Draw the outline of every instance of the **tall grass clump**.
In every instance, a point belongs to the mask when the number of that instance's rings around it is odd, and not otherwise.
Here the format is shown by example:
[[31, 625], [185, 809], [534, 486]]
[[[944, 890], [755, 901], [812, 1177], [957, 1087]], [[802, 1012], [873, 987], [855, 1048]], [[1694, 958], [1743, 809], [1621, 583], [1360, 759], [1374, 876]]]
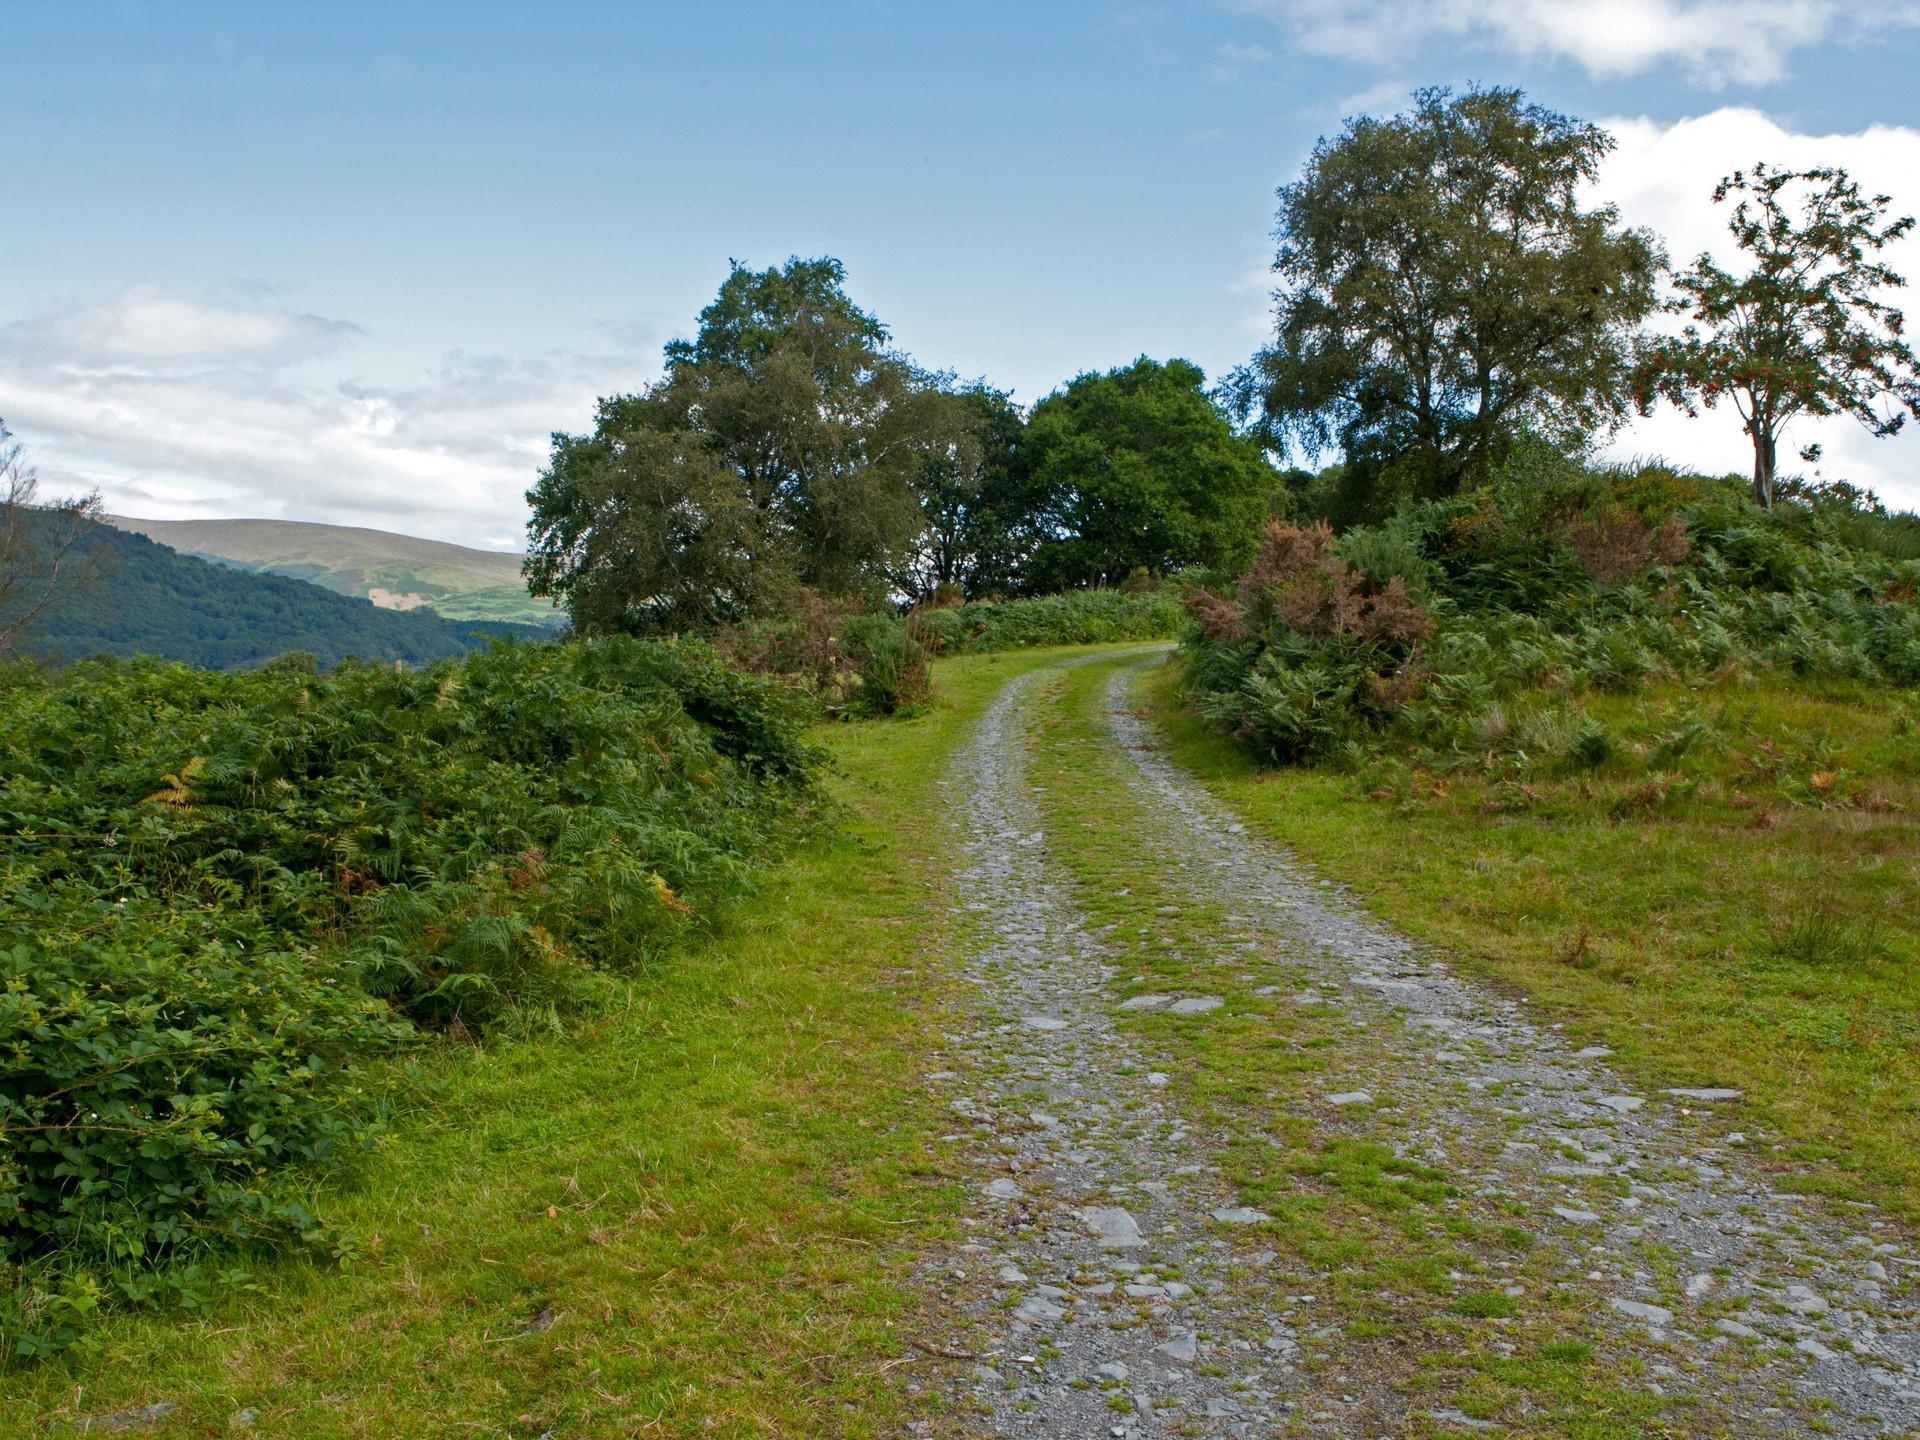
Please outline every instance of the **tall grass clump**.
[[666, 959], [788, 843], [814, 807], [818, 760], [786, 689], [730, 671], [706, 645], [616, 640], [508, 647], [415, 672], [352, 665], [322, 676], [299, 664], [225, 674], [146, 662], [90, 661], [58, 676], [15, 665], [0, 680], [0, 1044], [0, 1326], [16, 1359], [70, 1344], [102, 1304], [202, 1300], [237, 1253], [261, 1244], [343, 1245], [306, 1203], [309, 1173], [371, 1143], [380, 1096], [367, 1062], [435, 1030], [465, 1033], [584, 1002], [602, 972], [634, 973]]

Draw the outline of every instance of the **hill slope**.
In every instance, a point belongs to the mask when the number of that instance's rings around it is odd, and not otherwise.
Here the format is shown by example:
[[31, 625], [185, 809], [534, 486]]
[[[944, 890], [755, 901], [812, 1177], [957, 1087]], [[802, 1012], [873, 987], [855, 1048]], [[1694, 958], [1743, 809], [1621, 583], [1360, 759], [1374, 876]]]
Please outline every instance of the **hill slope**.
[[99, 573], [40, 619], [26, 636], [24, 647], [30, 653], [74, 659], [97, 653], [152, 655], [210, 668], [236, 668], [255, 664], [288, 651], [311, 651], [322, 665], [332, 665], [348, 655], [421, 664], [478, 648], [485, 632], [535, 637], [551, 633], [536, 627], [444, 618], [429, 610], [407, 612], [388, 609], [299, 580], [231, 568], [177, 552], [144, 536], [102, 525], [90, 544]]
[[563, 619], [550, 605], [529, 595], [520, 574], [521, 556], [365, 528], [268, 519], [224, 519], [169, 521], [109, 516], [111, 525], [143, 535], [178, 551], [242, 568], [310, 581], [341, 594], [366, 598], [383, 609], [406, 610], [430, 606], [451, 619], [501, 620], [555, 626]]

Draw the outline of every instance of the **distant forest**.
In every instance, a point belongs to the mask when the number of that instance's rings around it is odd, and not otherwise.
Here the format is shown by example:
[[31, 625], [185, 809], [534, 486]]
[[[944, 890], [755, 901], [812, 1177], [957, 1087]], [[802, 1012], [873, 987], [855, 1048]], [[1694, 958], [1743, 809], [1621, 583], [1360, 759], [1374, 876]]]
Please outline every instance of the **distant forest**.
[[446, 620], [430, 610], [394, 611], [299, 580], [243, 571], [184, 555], [139, 535], [98, 524], [85, 543], [94, 572], [41, 618], [26, 634], [24, 648], [36, 656], [72, 660], [95, 654], [150, 655], [206, 668], [227, 669], [251, 666], [291, 651], [310, 652], [323, 668], [350, 656], [421, 664], [474, 650], [490, 635], [551, 639], [552, 632], [526, 624]]

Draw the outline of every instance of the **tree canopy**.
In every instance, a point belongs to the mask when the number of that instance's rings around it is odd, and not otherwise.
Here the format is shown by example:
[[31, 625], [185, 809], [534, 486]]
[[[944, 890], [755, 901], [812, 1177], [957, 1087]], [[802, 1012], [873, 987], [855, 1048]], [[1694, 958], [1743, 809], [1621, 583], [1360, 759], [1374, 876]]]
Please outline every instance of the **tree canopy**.
[[1027, 431], [1029, 482], [1037, 500], [1039, 537], [1024, 578], [1029, 589], [1050, 590], [1120, 583], [1138, 569], [1160, 574], [1190, 565], [1237, 565], [1250, 554], [1270, 500], [1283, 485], [1255, 442], [1237, 434], [1207, 388], [1203, 371], [1183, 359], [1161, 363], [1143, 356], [1128, 367], [1082, 375], [1035, 405]]
[[917, 601], [944, 590], [975, 599], [1016, 590], [1033, 543], [1033, 500], [1025, 445], [1025, 415], [1009, 394], [978, 381], [958, 388], [946, 384], [920, 392], [923, 419], [916, 426], [923, 438], [921, 466], [915, 482], [921, 513], [921, 525], [894, 576], [899, 592]]
[[1778, 438], [1796, 416], [1852, 415], [1876, 435], [1893, 435], [1920, 406], [1914, 354], [1903, 339], [1904, 316], [1875, 293], [1904, 285], [1901, 275], [1872, 257], [1914, 228], [1914, 217], [1888, 218], [1889, 196], [1866, 197], [1844, 169], [1782, 170], [1762, 163], [1724, 179], [1713, 193], [1715, 204], [1736, 198], [1728, 223], [1737, 246], [1752, 259], [1747, 274], [1735, 277], [1705, 253], [1675, 279], [1676, 295], [1667, 308], [1690, 319], [1682, 335], [1652, 345], [1640, 376], [1639, 399], [1645, 411], [1662, 395], [1689, 413], [1729, 396], [1754, 446], [1753, 499], [1769, 509], [1775, 500]]
[[657, 632], [703, 628], [778, 608], [799, 584], [835, 593], [876, 593], [919, 529], [916, 481], [929, 450], [951, 443], [940, 408], [924, 401], [939, 384], [889, 348], [887, 330], [845, 294], [843, 266], [835, 259], [797, 260], [757, 272], [735, 264], [693, 337], [666, 346], [666, 374], [643, 393], [602, 400], [591, 435], [554, 435], [550, 464], [528, 496], [533, 511], [527, 573], [533, 593], [560, 598], [580, 630]]
[[1437, 88], [1417, 91], [1410, 112], [1385, 119], [1363, 116], [1317, 146], [1300, 179], [1278, 191], [1275, 338], [1229, 381], [1236, 408], [1274, 452], [1313, 455], [1338, 446], [1367, 507], [1377, 511], [1403, 495], [1447, 495], [1487, 464], [1524, 428], [1572, 441], [1627, 414], [1634, 328], [1653, 308], [1663, 252], [1649, 232], [1621, 228], [1613, 206], [1583, 206], [1579, 193], [1613, 145], [1604, 130], [1528, 102], [1519, 89], [1475, 89], [1459, 95]]

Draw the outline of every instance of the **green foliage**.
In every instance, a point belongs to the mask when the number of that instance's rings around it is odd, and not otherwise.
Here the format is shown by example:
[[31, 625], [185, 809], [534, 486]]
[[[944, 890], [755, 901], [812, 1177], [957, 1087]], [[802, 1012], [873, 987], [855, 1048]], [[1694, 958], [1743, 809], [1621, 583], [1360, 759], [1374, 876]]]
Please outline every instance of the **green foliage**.
[[1649, 345], [1636, 381], [1643, 412], [1663, 396], [1690, 414], [1728, 397], [1739, 414], [1754, 446], [1752, 497], [1769, 509], [1776, 500], [1777, 441], [1782, 430], [1798, 416], [1851, 415], [1878, 436], [1896, 433], [1910, 413], [1920, 414], [1920, 381], [1913, 352], [1903, 338], [1903, 316], [1876, 293], [1905, 285], [1899, 272], [1872, 257], [1913, 230], [1914, 217], [1888, 218], [1889, 196], [1866, 197], [1843, 169], [1782, 170], [1762, 163], [1724, 179], [1714, 191], [1715, 203], [1738, 197], [1727, 223], [1738, 247], [1752, 257], [1752, 270], [1737, 278], [1704, 253], [1675, 280], [1677, 294], [1668, 309], [1689, 319], [1683, 335]]
[[1807, 904], [1773, 925], [1763, 937], [1760, 953], [1775, 962], [1798, 966], [1834, 965], [1858, 968], [1883, 955], [1883, 948], [1876, 924], [1820, 904]]
[[37, 623], [87, 577], [91, 568], [89, 539], [103, 511], [97, 494], [47, 502], [40, 497], [38, 475], [0, 417], [0, 655], [18, 649]]
[[1253, 531], [1284, 484], [1251, 441], [1237, 435], [1205, 387], [1204, 373], [1186, 361], [1156, 362], [1146, 357], [1104, 374], [1085, 373], [1035, 406], [1025, 438], [1041, 537], [1021, 577], [1022, 589], [1041, 592], [1119, 584], [1137, 571], [1163, 575], [1190, 566], [1231, 566], [1245, 561]]
[[[1490, 754], [1517, 779], [1541, 766], [1592, 772], [1624, 762], [1624, 742], [1579, 710], [1580, 695], [1634, 689], [1653, 679], [1691, 681], [1769, 670], [1811, 679], [1920, 686], [1920, 563], [1843, 541], [1844, 527], [1818, 503], [1762, 512], [1743, 501], [1736, 484], [1680, 475], [1658, 466], [1596, 471], [1529, 444], [1518, 448], [1488, 486], [1469, 495], [1407, 506], [1382, 526], [1357, 529], [1301, 558], [1312, 532], [1276, 526], [1233, 598], [1199, 592], [1188, 601], [1196, 621], [1186, 641], [1189, 687], [1204, 713], [1273, 759], [1357, 762], [1384, 746], [1406, 746], [1434, 766], [1485, 764]], [[1671, 732], [1636, 738], [1632, 754], [1683, 769], [1704, 737], [1684, 718]], [[1897, 534], [1892, 518], [1850, 509], [1845, 524]]]
[[[84, 881], [33, 890], [9, 876], [0, 942], [0, 1268], [15, 1271], [10, 1300], [0, 1291], [0, 1324], [27, 1356], [71, 1342], [81, 1317], [64, 1314], [80, 1296], [112, 1294], [135, 1301], [180, 1299], [202, 1279], [181, 1257], [198, 1257], [223, 1242], [336, 1241], [312, 1214], [288, 1172], [368, 1143], [374, 1107], [355, 1064], [397, 1042], [405, 1031], [338, 961], [286, 946], [267, 924], [215, 908], [166, 907], [141, 896], [111, 900]], [[151, 1274], [149, 1261], [171, 1259], [173, 1273]]]
[[1052, 596], [899, 612], [863, 611], [804, 591], [786, 617], [733, 627], [719, 636], [719, 645], [732, 663], [748, 671], [785, 677], [805, 689], [828, 714], [868, 717], [917, 711], [930, 695], [930, 661], [940, 654], [975, 654], [1050, 645], [1086, 644], [1173, 637], [1182, 616], [1178, 600], [1157, 591], [1083, 590]]
[[915, 713], [931, 695], [930, 663], [938, 643], [931, 641], [922, 615], [918, 611], [904, 618], [880, 613], [851, 616], [842, 629], [842, 642], [856, 678], [849, 712], [864, 717]]
[[0, 722], [11, 740], [0, 768], [0, 1257], [16, 1269], [10, 1331], [52, 1347], [72, 1328], [60, 1315], [88, 1295], [152, 1301], [198, 1285], [200, 1257], [236, 1243], [327, 1237], [301, 1201], [299, 1170], [367, 1143], [375, 1108], [358, 1063], [404, 1040], [414, 1024], [467, 1030], [581, 1000], [595, 970], [635, 972], [672, 953], [784, 845], [813, 804], [817, 760], [792, 697], [772, 683], [732, 673], [706, 645], [613, 639], [567, 645], [506, 646], [416, 672], [348, 665], [320, 678], [298, 662], [242, 674], [97, 660], [55, 677], [20, 665], [0, 672]]
[[898, 589], [914, 601], [925, 602], [939, 594], [957, 592], [973, 599], [1017, 589], [1038, 537], [1039, 503], [1032, 480], [1023, 413], [1008, 394], [979, 383], [955, 389], [938, 376], [939, 383], [919, 391], [913, 399], [920, 411], [914, 426], [921, 439], [922, 460], [913, 484], [921, 514], [919, 532], [905, 548], [892, 576]]
[[472, 652], [491, 635], [533, 637], [552, 633], [532, 626], [445, 620], [431, 610], [393, 611], [299, 580], [244, 571], [178, 553], [141, 535], [90, 523], [81, 550], [93, 573], [37, 618], [19, 648], [30, 654], [76, 660], [97, 654], [148, 655], [219, 670], [258, 664], [289, 651], [308, 651], [320, 666], [330, 666], [350, 657], [423, 664]]
[[928, 612], [924, 617], [942, 652], [974, 654], [1050, 645], [1095, 644], [1173, 637], [1182, 616], [1178, 599], [1158, 590], [1132, 591], [1093, 589], [1018, 600], [979, 603]]
[[555, 435], [550, 464], [528, 496], [532, 511], [527, 575], [532, 593], [561, 601], [581, 634], [695, 632], [779, 612], [802, 585], [831, 594], [879, 595], [921, 524], [915, 483], [930, 455], [947, 454], [978, 418], [945, 402], [943, 385], [886, 348], [887, 330], [846, 295], [839, 261], [792, 259], [783, 267], [756, 272], [736, 265], [701, 316], [697, 335], [666, 347], [666, 375], [644, 393], [603, 399], [591, 435]]
[[1625, 413], [1634, 327], [1654, 306], [1661, 251], [1651, 234], [1620, 229], [1612, 206], [1584, 208], [1577, 199], [1614, 143], [1601, 129], [1526, 102], [1518, 90], [1418, 91], [1409, 113], [1387, 119], [1360, 117], [1337, 139], [1320, 141], [1300, 180], [1281, 189], [1274, 270], [1281, 283], [1275, 340], [1230, 380], [1229, 389], [1265, 444], [1278, 453], [1340, 448], [1346, 461], [1327, 500], [1339, 520], [1378, 519], [1400, 498], [1445, 496], [1480, 477], [1529, 426], [1568, 440]]

